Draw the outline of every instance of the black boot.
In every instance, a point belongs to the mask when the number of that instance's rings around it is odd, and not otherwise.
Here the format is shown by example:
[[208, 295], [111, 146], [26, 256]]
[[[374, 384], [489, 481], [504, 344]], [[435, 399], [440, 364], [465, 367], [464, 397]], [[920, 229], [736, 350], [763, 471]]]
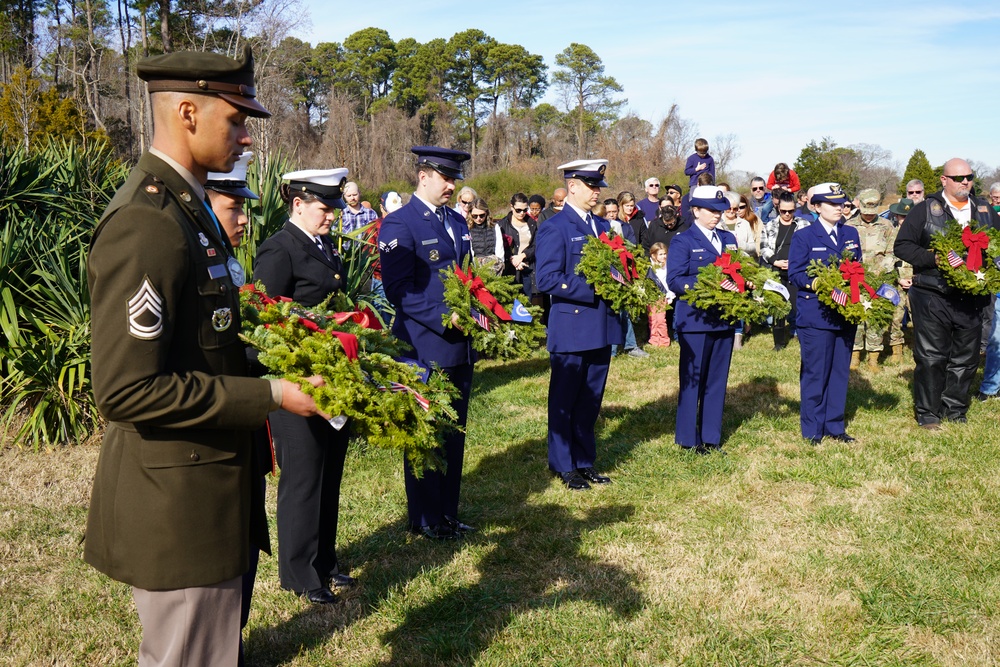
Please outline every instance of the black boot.
[[785, 348], [787, 344], [787, 334], [788, 328], [784, 325], [779, 325], [775, 324], [773, 327], [773, 331], [774, 351], [779, 351]]

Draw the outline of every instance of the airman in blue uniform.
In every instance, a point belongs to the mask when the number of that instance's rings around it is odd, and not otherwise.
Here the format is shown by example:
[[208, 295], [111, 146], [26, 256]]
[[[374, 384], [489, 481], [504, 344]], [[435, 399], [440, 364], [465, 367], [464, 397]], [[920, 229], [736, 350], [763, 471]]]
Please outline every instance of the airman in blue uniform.
[[[734, 341], [734, 327], [709, 310], [699, 309], [678, 298], [675, 302], [674, 325], [681, 348], [679, 366], [679, 390], [675, 437], [675, 442], [685, 449], [703, 455], [713, 450], [721, 450], [721, 434], [723, 410]], [[694, 286], [700, 268], [714, 263], [721, 254], [739, 248], [735, 234], [717, 227], [723, 211], [729, 209], [729, 203], [720, 187], [702, 185], [692, 190], [689, 198], [694, 224], [671, 239], [667, 260], [667, 279], [670, 290], [680, 296]]]
[[604, 484], [612, 481], [595, 470], [596, 452], [595, 426], [603, 398], [611, 355], [611, 344], [623, 344], [622, 325], [619, 317], [576, 270], [585, 244], [590, 237], [610, 232], [608, 221], [589, 213], [599, 200], [600, 188], [608, 186], [604, 179], [607, 160], [578, 160], [558, 167], [564, 171], [568, 191], [563, 209], [539, 226], [536, 242], [536, 284], [539, 290], [550, 295], [552, 303], [548, 321], [548, 340], [551, 368], [548, 402], [548, 450], [549, 468], [570, 490], [590, 489], [590, 483]]
[[[417, 155], [418, 185], [408, 205], [384, 217], [379, 234], [379, 247], [383, 281], [387, 297], [396, 309], [392, 330], [394, 335], [413, 346], [414, 359], [425, 365], [437, 364], [460, 391], [460, 398], [453, 406], [458, 413], [459, 424], [465, 429], [475, 358], [469, 338], [456, 328], [446, 328], [442, 320], [450, 311], [443, 298], [444, 288], [439, 271], [456, 263], [460, 265], [471, 255], [471, 241], [466, 221], [446, 203], [454, 192], [456, 179], [463, 179], [462, 163], [470, 158], [469, 153], [438, 147], [418, 146], [411, 150]], [[430, 539], [454, 539], [474, 528], [458, 520], [458, 507], [464, 451], [465, 430], [453, 432], [446, 437], [444, 445], [447, 472], [427, 471], [418, 479], [406, 462], [404, 472], [410, 527], [412, 531]]]
[[814, 287], [814, 280], [806, 271], [812, 261], [839, 262], [844, 250], [852, 251], [855, 261], [862, 261], [860, 239], [856, 228], [846, 224], [842, 216], [843, 204], [848, 200], [838, 183], [825, 183], [814, 187], [810, 203], [815, 205], [820, 218], [808, 226], [794, 232], [789, 252], [788, 279], [798, 288], [796, 324], [801, 351], [800, 386], [800, 419], [802, 436], [816, 446], [825, 436], [846, 442], [855, 440], [845, 432], [845, 408], [852, 349], [857, 327], [818, 300]]

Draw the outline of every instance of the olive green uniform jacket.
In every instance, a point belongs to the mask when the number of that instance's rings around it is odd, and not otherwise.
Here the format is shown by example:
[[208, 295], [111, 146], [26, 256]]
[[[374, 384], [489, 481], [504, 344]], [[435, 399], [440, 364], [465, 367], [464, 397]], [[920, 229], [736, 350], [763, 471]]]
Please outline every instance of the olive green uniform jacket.
[[268, 546], [266, 518], [251, 475], [257, 474], [250, 433], [263, 424], [272, 403], [269, 382], [247, 376], [245, 346], [240, 340], [239, 294], [226, 267], [232, 250], [203, 205], [175, 169], [153, 155], [145, 154], [105, 211], [92, 241], [87, 276], [92, 297], [92, 340], [93, 386], [98, 409], [110, 421], [98, 459], [85, 540], [84, 560], [112, 578], [143, 589], [160, 590], [212, 585], [239, 576], [247, 570], [249, 543]]

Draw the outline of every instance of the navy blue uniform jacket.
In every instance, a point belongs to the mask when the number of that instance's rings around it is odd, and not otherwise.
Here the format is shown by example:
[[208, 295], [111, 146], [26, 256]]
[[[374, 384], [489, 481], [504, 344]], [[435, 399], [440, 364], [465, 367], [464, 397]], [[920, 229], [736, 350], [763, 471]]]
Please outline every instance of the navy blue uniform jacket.
[[798, 288], [796, 326], [832, 330], [840, 329], [848, 324], [846, 320], [834, 311], [820, 302], [812, 288], [813, 277], [808, 275], [807, 269], [812, 260], [817, 259], [824, 262], [835, 261], [839, 264], [840, 258], [844, 250], [851, 250], [856, 261], [862, 261], [860, 241], [857, 230], [842, 220], [836, 226], [838, 240], [836, 245], [827, 233], [822, 223], [818, 220], [793, 233], [789, 254], [789, 263], [788, 270], [789, 280]]
[[388, 299], [396, 308], [392, 331], [395, 336], [413, 346], [416, 351], [416, 358], [425, 362], [435, 362], [443, 367], [451, 367], [474, 362], [470, 339], [457, 329], [447, 329], [443, 323], [444, 316], [451, 314], [443, 299], [444, 288], [439, 271], [456, 263], [460, 265], [471, 253], [471, 240], [465, 219], [445, 205], [444, 210], [457, 238], [458, 250], [442, 223], [426, 204], [414, 195], [407, 205], [384, 217], [379, 234], [379, 244], [383, 283]]
[[[594, 288], [575, 270], [581, 259], [583, 248], [589, 237], [594, 237], [593, 229], [567, 204], [562, 210], [539, 226], [536, 243], [536, 285], [540, 292], [551, 294], [552, 303], [548, 324], [548, 352], [569, 353], [598, 349], [613, 344], [623, 344], [622, 324], [616, 312], [612, 312], [605, 301], [597, 297]], [[610, 233], [609, 224], [602, 218], [594, 216], [598, 232]]]
[[[667, 280], [670, 290], [680, 296], [694, 286], [700, 268], [714, 263], [721, 253], [717, 252], [712, 244], [698, 226], [694, 224], [672, 238], [669, 247], [667, 263]], [[720, 319], [714, 311], [696, 308], [679, 298], [675, 300], [674, 326], [677, 331], [690, 333], [699, 332], [722, 331], [732, 329], [732, 325]], [[735, 251], [738, 247], [735, 235], [718, 227], [714, 230], [718, 233], [723, 251]]]

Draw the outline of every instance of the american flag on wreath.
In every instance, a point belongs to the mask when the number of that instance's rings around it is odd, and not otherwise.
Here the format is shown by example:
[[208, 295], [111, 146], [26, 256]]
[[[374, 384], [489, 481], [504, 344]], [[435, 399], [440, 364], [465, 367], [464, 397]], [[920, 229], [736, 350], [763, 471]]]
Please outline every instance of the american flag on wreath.
[[841, 290], [836, 288], [832, 291], [831, 296], [832, 300], [842, 306], [846, 306], [848, 298], [848, 294]]
[[610, 276], [615, 280], [620, 283], [624, 285], [629, 285], [629, 283], [623, 276], [614, 266], [610, 266]]
[[952, 268], [957, 268], [963, 265], [964, 263], [963, 259], [953, 250], [949, 250], [947, 256], [947, 260], [949, 264]]
[[724, 278], [720, 285], [723, 289], [734, 292], [740, 291], [735, 282], [728, 278]]
[[485, 315], [479, 311], [474, 308], [470, 310], [471, 317], [484, 329], [488, 331], [490, 330], [490, 326], [489, 321]]
[[430, 401], [415, 390], [408, 386], [397, 382], [392, 382], [389, 389], [393, 392], [408, 392], [414, 397], [418, 404], [424, 411], [428, 411], [430, 407]]

